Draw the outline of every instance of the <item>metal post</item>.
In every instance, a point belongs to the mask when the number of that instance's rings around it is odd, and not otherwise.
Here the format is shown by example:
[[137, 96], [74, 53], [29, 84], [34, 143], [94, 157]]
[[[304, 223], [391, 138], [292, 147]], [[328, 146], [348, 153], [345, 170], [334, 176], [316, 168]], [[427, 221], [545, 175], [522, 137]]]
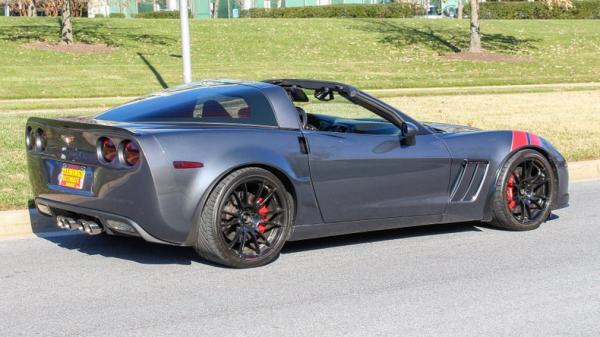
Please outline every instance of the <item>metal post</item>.
[[188, 11], [187, 0], [180, 0], [180, 15], [181, 37], [182, 56], [183, 70], [183, 80], [186, 84], [192, 81], [191, 63], [190, 46], [190, 39], [189, 26]]
[[10, 0], [5, 0], [4, 5], [5, 3], [5, 9], [4, 7], [5, 15], [6, 16], [10, 16], [10, 10], [8, 1]]

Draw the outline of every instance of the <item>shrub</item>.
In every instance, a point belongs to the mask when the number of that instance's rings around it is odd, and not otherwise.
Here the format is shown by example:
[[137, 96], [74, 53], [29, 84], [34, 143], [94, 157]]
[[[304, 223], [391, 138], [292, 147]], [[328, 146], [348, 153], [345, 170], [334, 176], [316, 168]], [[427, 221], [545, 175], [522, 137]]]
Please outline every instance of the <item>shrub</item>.
[[112, 18], [125, 18], [125, 14], [123, 13], [110, 13], [109, 17]]
[[95, 13], [94, 18], [104, 18], [105, 17], [104, 14], [96, 14]]
[[[149, 12], [139, 13], [135, 15], [135, 18], [141, 18], [162, 19], [179, 19], [180, 17], [180, 13], [177, 9], [176, 11], [165, 11]], [[191, 11], [188, 11], [188, 15], [191, 17], [192, 16]]]
[[[596, 19], [600, 18], [600, 1], [595, 0], [593, 1], [575, 1], [573, 8], [568, 10], [557, 7], [550, 8], [541, 2], [486, 2], [480, 4], [480, 15], [481, 19]], [[468, 16], [471, 7], [467, 4], [462, 12]]]
[[241, 17], [262, 18], [329, 18], [340, 17], [363, 18], [407, 18], [425, 14], [423, 7], [417, 5], [404, 3], [393, 3], [391, 4], [347, 4], [320, 6], [295, 7], [266, 9], [256, 8], [241, 11]]

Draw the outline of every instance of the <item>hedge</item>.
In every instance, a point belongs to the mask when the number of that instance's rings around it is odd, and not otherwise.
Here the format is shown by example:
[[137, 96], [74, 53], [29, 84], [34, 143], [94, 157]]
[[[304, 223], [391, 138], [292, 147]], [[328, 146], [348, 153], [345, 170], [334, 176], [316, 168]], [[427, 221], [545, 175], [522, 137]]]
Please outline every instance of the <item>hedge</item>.
[[[149, 12], [139, 13], [134, 16], [136, 18], [141, 18], [162, 19], [179, 19], [180, 17], [180, 12], [177, 10], [173, 11], [165, 11]], [[188, 11], [188, 15], [191, 17], [192, 16], [191, 11]]]
[[255, 8], [241, 11], [241, 17], [262, 18], [325, 18], [340, 17], [363, 18], [407, 18], [425, 14], [423, 7], [417, 5], [404, 3], [393, 3], [391, 4], [345, 4], [321, 6], [313, 6], [266, 9]]
[[110, 13], [109, 17], [112, 18], [124, 18], [126, 17], [124, 13]]
[[[490, 2], [480, 3], [480, 18], [483, 19], [600, 19], [600, 1], [574, 1], [574, 7], [568, 10], [557, 7], [550, 8], [542, 2]], [[467, 4], [464, 8], [463, 13], [465, 16], [469, 16], [470, 6]]]

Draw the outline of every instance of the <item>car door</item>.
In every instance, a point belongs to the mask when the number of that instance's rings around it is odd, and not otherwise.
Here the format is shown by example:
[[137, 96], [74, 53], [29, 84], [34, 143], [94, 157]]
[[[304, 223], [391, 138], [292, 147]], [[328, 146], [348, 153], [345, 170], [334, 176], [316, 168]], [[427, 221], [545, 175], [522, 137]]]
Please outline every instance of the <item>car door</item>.
[[414, 145], [402, 145], [400, 135], [387, 135], [344, 133], [325, 131], [303, 131], [309, 147], [309, 160], [312, 180], [317, 199], [325, 222], [349, 221], [398, 217], [442, 214], [448, 202], [450, 171], [450, 155], [444, 144], [434, 134], [419, 134]]

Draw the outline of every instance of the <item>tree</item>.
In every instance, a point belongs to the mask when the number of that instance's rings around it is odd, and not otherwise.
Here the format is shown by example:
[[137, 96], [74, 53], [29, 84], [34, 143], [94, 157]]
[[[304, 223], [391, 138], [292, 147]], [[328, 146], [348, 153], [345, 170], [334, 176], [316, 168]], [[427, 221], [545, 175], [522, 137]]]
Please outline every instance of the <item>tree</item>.
[[71, 18], [71, 2], [68, 0], [64, 0], [62, 6], [61, 30], [61, 39], [62, 43], [68, 45], [73, 43], [73, 34]]
[[[482, 51], [481, 44], [480, 22], [479, 17], [480, 10], [479, 1], [481, 0], [470, 0], [470, 45], [469, 52], [477, 53]], [[555, 6], [568, 10], [573, 7], [573, 0], [542, 0], [549, 8], [553, 8]]]
[[212, 12], [211, 14], [211, 18], [218, 18], [219, 7], [220, 5], [220, 0], [215, 0], [213, 4]]
[[481, 39], [479, 13], [479, 0], [470, 0], [470, 45], [469, 52], [474, 52], [476, 53], [481, 52]]

